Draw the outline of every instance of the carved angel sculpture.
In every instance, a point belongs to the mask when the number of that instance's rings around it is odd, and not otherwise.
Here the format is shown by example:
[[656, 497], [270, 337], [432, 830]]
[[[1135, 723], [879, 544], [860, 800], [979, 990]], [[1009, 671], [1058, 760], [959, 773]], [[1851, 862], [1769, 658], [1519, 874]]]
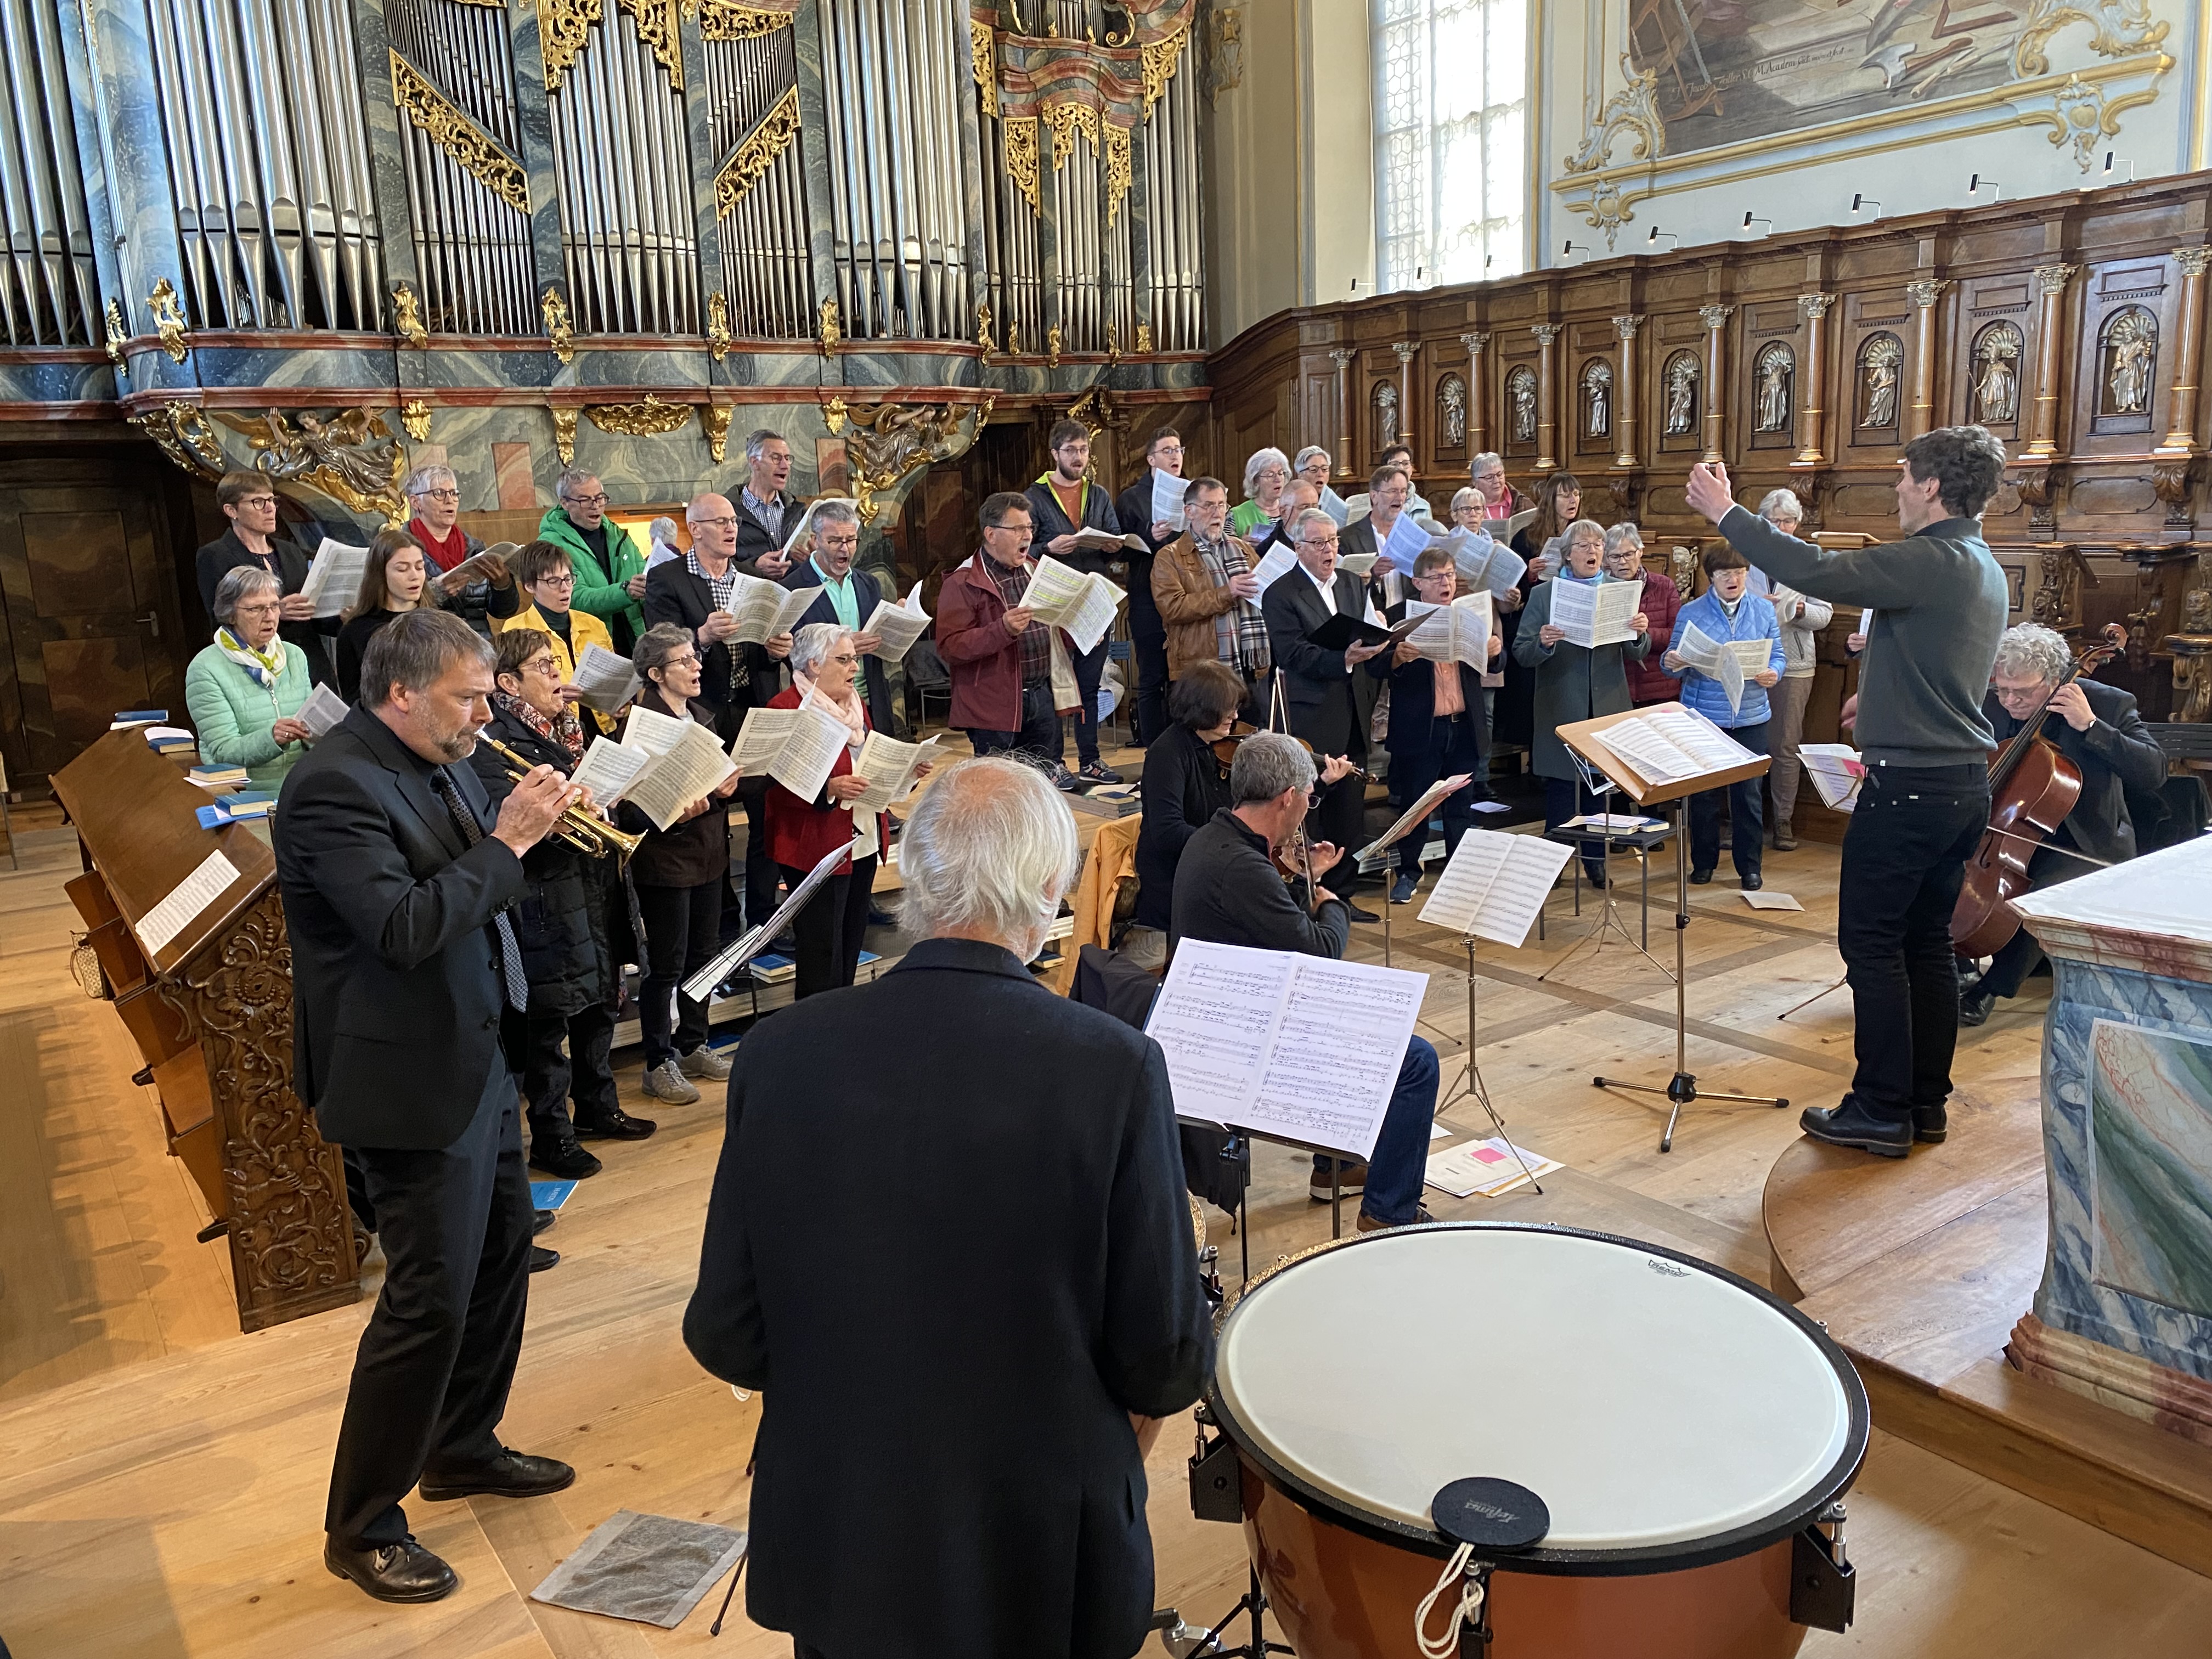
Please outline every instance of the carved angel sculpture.
[[1678, 356], [1668, 363], [1666, 372], [1668, 398], [1663, 429], [1670, 435], [1687, 434], [1695, 428], [1695, 390], [1698, 370], [1696, 357], [1686, 353]]
[[264, 417], [265, 435], [253, 434], [248, 441], [263, 453], [257, 464], [261, 471], [281, 480], [306, 479], [313, 473], [325, 476], [313, 482], [340, 483], [364, 499], [376, 499], [391, 490], [393, 472], [392, 437], [371, 429], [372, 416], [364, 408], [347, 410], [326, 424], [310, 415], [300, 413], [296, 432], [281, 411], [270, 410]]

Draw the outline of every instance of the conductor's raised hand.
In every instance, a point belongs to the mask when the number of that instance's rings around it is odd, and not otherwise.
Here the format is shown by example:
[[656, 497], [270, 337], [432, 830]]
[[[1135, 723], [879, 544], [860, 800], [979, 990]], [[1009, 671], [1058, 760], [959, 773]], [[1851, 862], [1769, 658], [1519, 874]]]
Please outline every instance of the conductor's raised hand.
[[522, 776], [501, 803], [493, 836], [520, 857], [550, 832], [577, 793], [564, 775], [550, 765], [538, 765]]
[[1692, 509], [1717, 526], [1736, 503], [1724, 463], [1715, 462], [1693, 465], [1686, 486], [1686, 496]]

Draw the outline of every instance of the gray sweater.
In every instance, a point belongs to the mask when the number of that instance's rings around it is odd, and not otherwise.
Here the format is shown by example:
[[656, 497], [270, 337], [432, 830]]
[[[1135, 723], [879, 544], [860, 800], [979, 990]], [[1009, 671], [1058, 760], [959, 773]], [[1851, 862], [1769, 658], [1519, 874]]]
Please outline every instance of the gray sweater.
[[1765, 520], [1738, 505], [1718, 526], [1730, 545], [1775, 580], [1811, 597], [1875, 611], [1862, 665], [1856, 737], [1869, 763], [1925, 768], [1985, 763], [1996, 738], [1981, 709], [2009, 607], [2006, 580], [1984, 540], [1978, 519], [1942, 520], [1898, 542], [1833, 552], [1784, 534]]

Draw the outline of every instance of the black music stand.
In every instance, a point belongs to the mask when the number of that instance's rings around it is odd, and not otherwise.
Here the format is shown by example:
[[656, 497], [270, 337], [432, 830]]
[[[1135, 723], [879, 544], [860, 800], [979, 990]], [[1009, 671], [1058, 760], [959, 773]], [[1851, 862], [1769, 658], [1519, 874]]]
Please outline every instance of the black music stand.
[[1718, 769], [1670, 783], [1646, 781], [1606, 745], [1600, 734], [1610, 726], [1642, 717], [1648, 710], [1635, 710], [1559, 726], [1558, 734], [1571, 750], [1600, 769], [1641, 807], [1672, 804], [1678, 879], [1675, 922], [1675, 1062], [1673, 1074], [1666, 1085], [1645, 1085], [1594, 1075], [1593, 1086], [1602, 1090], [1660, 1096], [1671, 1103], [1659, 1151], [1669, 1151], [1682, 1108], [1701, 1099], [1787, 1108], [1787, 1098], [1698, 1090], [1696, 1076], [1686, 1070], [1686, 933], [1690, 921], [1687, 799], [1692, 794], [1765, 774], [1771, 763], [1769, 757], [1759, 756], [1742, 764]]

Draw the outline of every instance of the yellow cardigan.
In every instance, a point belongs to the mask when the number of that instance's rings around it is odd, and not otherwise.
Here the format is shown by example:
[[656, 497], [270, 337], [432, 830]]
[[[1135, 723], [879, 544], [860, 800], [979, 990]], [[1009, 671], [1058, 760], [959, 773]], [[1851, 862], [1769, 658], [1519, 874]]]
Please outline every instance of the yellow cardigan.
[[[548, 625], [534, 604], [506, 618], [493, 618], [490, 624], [495, 633], [514, 629], [535, 629], [548, 635], [563, 684], [573, 682], [575, 671], [574, 656], [593, 643], [611, 653], [613, 648], [611, 631], [604, 620], [587, 612], [572, 609], [568, 612], [574, 649]], [[613, 716], [579, 706], [580, 712], [596, 721], [600, 730], [611, 735], [617, 728]]]

